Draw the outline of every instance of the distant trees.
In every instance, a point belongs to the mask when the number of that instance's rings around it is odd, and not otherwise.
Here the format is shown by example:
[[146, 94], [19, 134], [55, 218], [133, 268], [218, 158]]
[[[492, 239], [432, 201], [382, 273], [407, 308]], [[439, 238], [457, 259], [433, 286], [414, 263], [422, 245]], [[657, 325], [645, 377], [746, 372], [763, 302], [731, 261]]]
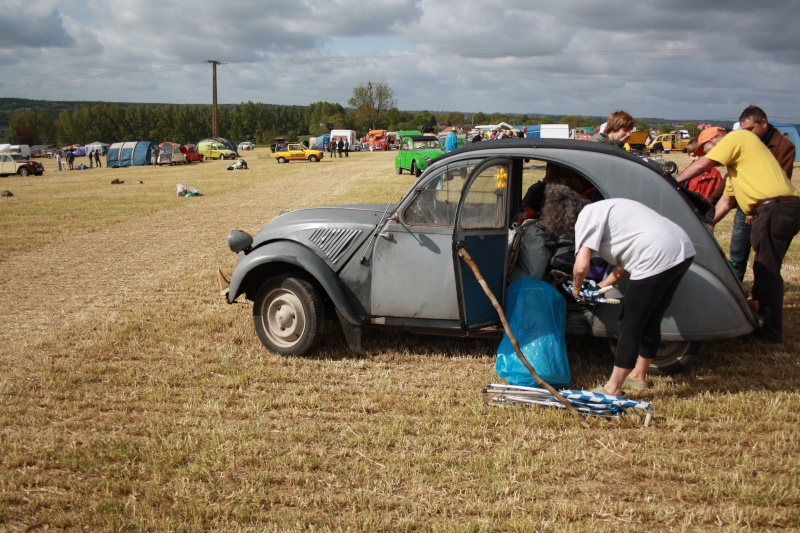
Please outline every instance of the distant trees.
[[347, 103], [354, 108], [358, 123], [366, 126], [370, 129], [376, 129], [378, 122], [391, 108], [396, 107], [396, 100], [394, 96], [394, 92], [388, 84], [384, 82], [376, 82], [368, 81], [368, 82], [360, 84], [353, 89], [353, 95]]

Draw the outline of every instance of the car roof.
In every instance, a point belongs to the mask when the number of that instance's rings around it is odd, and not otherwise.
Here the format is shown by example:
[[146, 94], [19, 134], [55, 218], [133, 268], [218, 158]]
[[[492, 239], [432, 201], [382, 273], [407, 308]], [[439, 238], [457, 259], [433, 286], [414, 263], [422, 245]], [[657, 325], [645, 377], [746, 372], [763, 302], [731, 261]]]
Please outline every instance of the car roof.
[[402, 138], [408, 138], [414, 141], [424, 141], [435, 140], [439, 141], [437, 137], [432, 135], [408, 135], [410, 136], [405, 136]]

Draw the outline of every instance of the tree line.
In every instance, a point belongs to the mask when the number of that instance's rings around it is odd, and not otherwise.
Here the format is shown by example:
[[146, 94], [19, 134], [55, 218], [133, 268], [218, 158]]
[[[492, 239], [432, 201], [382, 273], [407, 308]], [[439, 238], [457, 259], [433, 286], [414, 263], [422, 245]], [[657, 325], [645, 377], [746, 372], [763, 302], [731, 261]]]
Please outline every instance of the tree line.
[[[248, 102], [218, 106], [217, 121], [219, 135], [237, 141], [254, 141], [265, 146], [279, 137], [292, 141], [329, 132], [333, 129], [352, 129], [362, 136], [370, 129], [385, 129], [391, 131], [418, 129], [427, 126], [438, 128], [453, 126], [460, 128], [473, 124], [493, 124], [501, 122], [532, 125], [547, 123], [567, 123], [572, 128], [598, 125], [604, 121], [603, 117], [529, 115], [449, 112], [436, 115], [429, 111], [401, 111], [397, 107], [392, 89], [385, 83], [366, 82], [355, 87], [347, 109], [340, 104], [320, 101], [307, 106], [287, 106]], [[146, 104], [82, 103], [71, 109], [62, 109], [55, 114], [52, 102], [2, 98], [2, 112], [9, 120], [4, 142], [15, 144], [40, 145], [82, 145], [97, 141], [108, 143], [137, 140], [168, 141], [191, 144], [211, 135], [213, 106], [206, 104]], [[636, 122], [638, 129], [654, 129], [654, 125]]]

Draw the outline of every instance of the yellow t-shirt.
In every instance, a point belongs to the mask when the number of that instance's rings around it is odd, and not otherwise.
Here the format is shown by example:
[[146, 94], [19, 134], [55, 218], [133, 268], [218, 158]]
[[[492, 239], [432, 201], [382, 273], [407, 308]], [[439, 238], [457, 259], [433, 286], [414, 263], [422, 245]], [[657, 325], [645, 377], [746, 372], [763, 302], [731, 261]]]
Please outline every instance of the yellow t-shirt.
[[790, 181], [774, 156], [759, 138], [748, 130], [736, 130], [727, 134], [705, 157], [726, 166], [728, 179], [726, 181], [725, 192], [726, 196], [735, 196], [738, 205], [746, 214], [750, 214], [754, 205], [759, 201], [769, 198], [784, 196], [800, 196], [799, 192]]

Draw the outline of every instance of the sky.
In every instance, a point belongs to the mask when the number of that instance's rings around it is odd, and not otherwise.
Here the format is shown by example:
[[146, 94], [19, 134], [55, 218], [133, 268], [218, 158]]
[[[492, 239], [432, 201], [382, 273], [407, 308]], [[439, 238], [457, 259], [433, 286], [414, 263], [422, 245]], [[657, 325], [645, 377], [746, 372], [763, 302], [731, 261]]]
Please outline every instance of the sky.
[[212, 66], [206, 61], [217, 60], [218, 103], [257, 102], [286, 105], [306, 105], [323, 101], [347, 106], [356, 86], [370, 81], [388, 83], [402, 111], [605, 116], [620, 108], [635, 116], [673, 120], [735, 120], [750, 103], [763, 107], [771, 121], [800, 123], [800, 10], [797, 0], [635, 0], [564, 0], [554, 1], [490, 0], [271, 0], [246, 2], [235, 0], [5, 0], [0, 25], [0, 96], [43, 100], [210, 104], [212, 100]]

